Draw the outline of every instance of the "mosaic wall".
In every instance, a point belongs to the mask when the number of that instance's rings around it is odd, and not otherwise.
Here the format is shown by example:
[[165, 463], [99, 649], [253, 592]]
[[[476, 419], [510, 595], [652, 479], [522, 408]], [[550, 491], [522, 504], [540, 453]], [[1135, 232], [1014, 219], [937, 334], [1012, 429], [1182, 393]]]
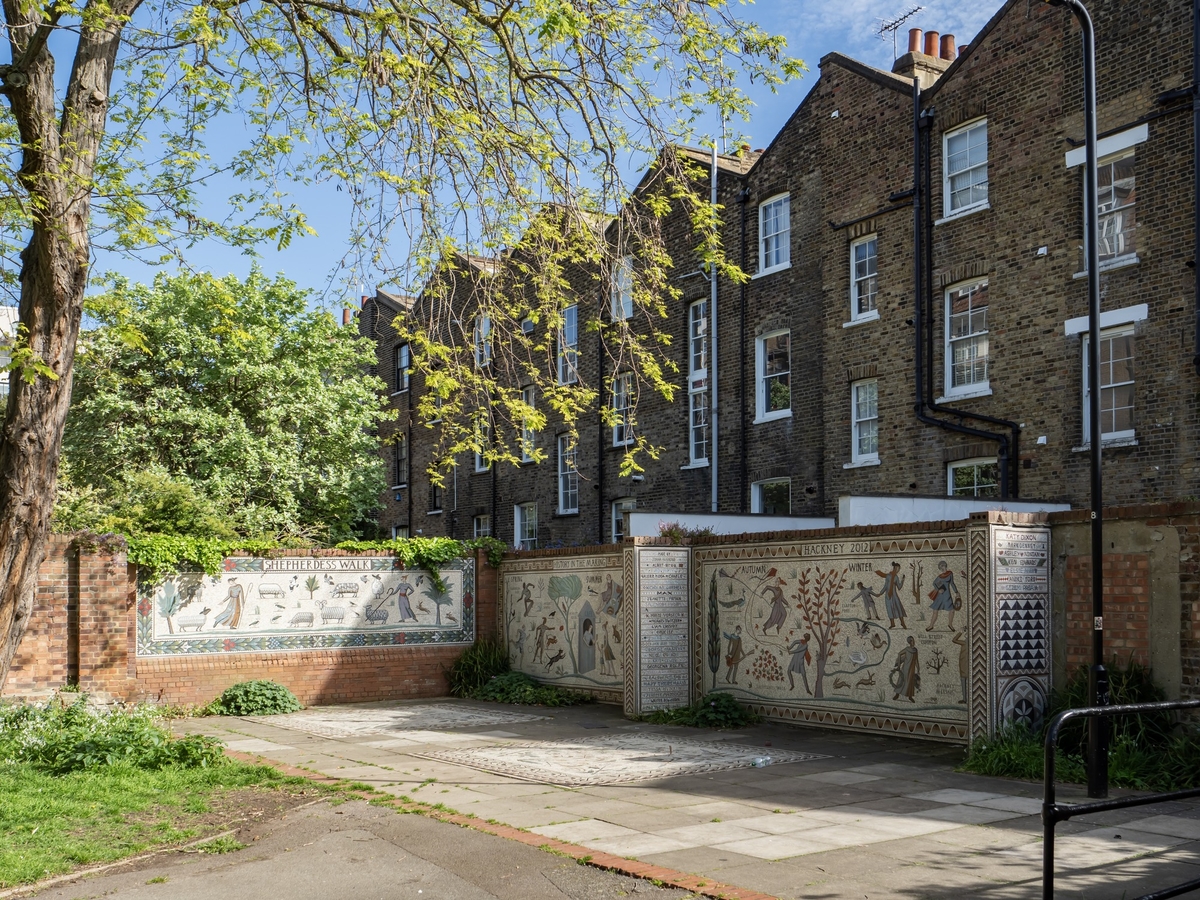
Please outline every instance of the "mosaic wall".
[[[835, 726], [883, 730], [965, 741], [968, 731], [968, 685], [972, 654], [987, 656], [985, 635], [972, 640], [965, 532], [860, 540], [805, 541], [772, 545], [701, 547], [694, 552], [694, 570], [699, 601], [695, 625], [697, 665], [694, 674], [700, 692], [728, 691], [768, 716]], [[974, 602], [986, 604], [986, 594]]]
[[1041, 727], [1049, 703], [1051, 655], [1050, 634], [1050, 530], [1046, 527], [1013, 527], [991, 526], [990, 531], [994, 622], [992, 655], [994, 684], [992, 688], [994, 727], [1018, 721], [1035, 730]]
[[500, 575], [500, 610], [512, 668], [544, 682], [590, 691], [613, 700], [623, 688], [623, 645], [626, 627], [622, 613], [624, 601], [622, 555], [618, 553], [608, 555], [505, 560]]
[[444, 564], [439, 587], [424, 569], [406, 570], [392, 557], [340, 557], [226, 558], [221, 574], [181, 573], [157, 585], [140, 588], [137, 612], [137, 655], [144, 656], [296, 650], [414, 644], [472, 643], [475, 635], [474, 590], [474, 561], [463, 559]]

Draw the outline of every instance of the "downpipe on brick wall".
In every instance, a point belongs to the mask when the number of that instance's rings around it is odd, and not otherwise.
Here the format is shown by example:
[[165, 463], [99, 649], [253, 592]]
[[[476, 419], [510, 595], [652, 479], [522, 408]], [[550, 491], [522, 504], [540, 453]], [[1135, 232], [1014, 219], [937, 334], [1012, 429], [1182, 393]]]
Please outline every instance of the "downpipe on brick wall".
[[[924, 324], [927, 299], [932, 293], [932, 262], [928, 264], [929, 272], [925, 273], [926, 247], [931, 261], [932, 233], [926, 241], [923, 213], [923, 194], [927, 199], [929, 180], [922, 151], [922, 133], [923, 119], [921, 111], [919, 79], [913, 78], [913, 123], [914, 169], [913, 205], [914, 213], [914, 337], [915, 415], [919, 422], [998, 444], [998, 463], [1001, 498], [1010, 499], [1017, 497], [1015, 473], [1010, 480], [1009, 440], [1007, 436], [962, 424], [962, 420], [968, 418], [1012, 428], [1014, 457], [1019, 426], [1015, 423], [957, 409], [943, 407], [931, 402], [930, 386], [925, 385], [925, 363], [927, 351], [932, 366], [932, 310], [929, 316], [929, 344], [927, 348]], [[957, 423], [936, 418], [928, 413], [941, 413], [958, 417]], [[926, 291], [927, 274], [929, 285], [928, 295]]]
[[1194, 367], [1200, 376], [1200, 0], [1193, 0], [1193, 79], [1192, 85], [1193, 129], [1194, 208], [1193, 213], [1194, 237], [1193, 271], [1194, 277], [1195, 304]]

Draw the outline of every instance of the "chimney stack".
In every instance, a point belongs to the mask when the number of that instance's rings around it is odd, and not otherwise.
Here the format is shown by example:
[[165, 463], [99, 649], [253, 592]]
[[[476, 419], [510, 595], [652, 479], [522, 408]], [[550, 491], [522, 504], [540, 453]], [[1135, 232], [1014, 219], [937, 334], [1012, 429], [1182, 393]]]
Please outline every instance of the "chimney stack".
[[941, 75], [949, 66], [954, 56], [954, 36], [949, 34], [942, 37], [937, 31], [923, 31], [919, 28], [911, 28], [909, 32], [909, 51], [894, 62], [892, 72], [907, 79], [917, 78], [921, 90], [927, 89], [936, 82]]
[[955, 58], [955, 38], [953, 34], [946, 34], [941, 37], [940, 42], [940, 51], [939, 55], [943, 59], [951, 61]]
[[935, 57], [939, 55], [938, 50], [939, 32], [930, 30], [925, 33], [924, 44], [924, 55]]
[[915, 53], [920, 52], [921, 48], [922, 34], [922, 29], [918, 28], [911, 28], [909, 31], [909, 44], [908, 53]]
[[349, 308], [344, 308], [342, 312], [342, 326], [348, 326], [351, 321], [351, 312]]

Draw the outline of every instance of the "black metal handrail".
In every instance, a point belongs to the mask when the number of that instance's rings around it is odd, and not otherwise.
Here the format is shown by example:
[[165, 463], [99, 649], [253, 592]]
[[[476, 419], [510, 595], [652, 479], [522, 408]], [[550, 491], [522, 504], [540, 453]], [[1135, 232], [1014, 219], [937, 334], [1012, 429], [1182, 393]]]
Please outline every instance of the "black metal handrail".
[[[1122, 715], [1200, 708], [1200, 700], [1188, 700], [1070, 709], [1057, 714], [1051, 721], [1047, 729], [1045, 743], [1044, 792], [1042, 818], [1044, 833], [1043, 856], [1043, 900], [1052, 900], [1054, 889], [1054, 829], [1058, 822], [1080, 815], [1140, 806], [1200, 796], [1200, 788], [1073, 804], [1058, 804], [1055, 797], [1055, 777], [1056, 751], [1059, 734], [1064, 722], [1074, 718], [1111, 717]], [[1162, 900], [1200, 889], [1200, 879], [1197, 879], [1140, 897], [1134, 900]]]

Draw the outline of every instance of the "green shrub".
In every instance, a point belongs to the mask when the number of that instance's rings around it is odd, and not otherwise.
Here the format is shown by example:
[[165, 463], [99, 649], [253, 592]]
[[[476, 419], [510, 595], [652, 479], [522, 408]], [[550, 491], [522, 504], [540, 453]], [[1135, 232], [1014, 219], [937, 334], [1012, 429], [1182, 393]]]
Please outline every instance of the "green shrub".
[[212, 714], [219, 715], [242, 716], [283, 714], [299, 711], [304, 707], [288, 688], [275, 682], [267, 680], [253, 680], [232, 685], [210, 704], [207, 711]]
[[738, 703], [732, 695], [724, 692], [712, 692], [689, 707], [655, 712], [646, 717], [652, 724], [661, 724], [708, 728], [739, 728], [759, 722], [759, 717], [747, 708]]
[[565, 690], [554, 686], [540, 684], [523, 673], [511, 671], [494, 677], [469, 695], [473, 699], [504, 703], [553, 707], [574, 705], [590, 702], [594, 699], [591, 695], [581, 692]]
[[123, 766], [146, 770], [157, 770], [172, 766], [200, 768], [222, 764], [225, 760], [220, 742], [208, 736], [196, 735], [174, 738], [163, 725], [157, 710], [147, 706], [103, 712], [89, 708], [83, 694], [69, 706], [57, 700], [44, 707], [21, 705], [0, 707], [0, 764], [26, 764], [40, 771], [57, 775], [105, 767]]
[[506, 647], [498, 641], [490, 639], [481, 639], [465, 650], [446, 673], [451, 695], [457, 697], [471, 697], [494, 677], [510, 672], [510, 665]]
[[[1200, 786], [1200, 732], [1178, 726], [1171, 711], [1110, 718], [1109, 782], [1116, 787], [1155, 791], [1177, 790]], [[976, 774], [1043, 780], [1045, 727], [1035, 732], [1019, 724], [1001, 730], [995, 737], [978, 739], [972, 744], [962, 768]], [[1163, 701], [1165, 694], [1151, 681], [1149, 669], [1133, 661], [1123, 665], [1115, 660], [1108, 667], [1113, 705]], [[1059, 782], [1086, 782], [1086, 719], [1072, 721], [1060, 731], [1056, 761], [1056, 777]], [[1047, 721], [1063, 709], [1089, 707], [1088, 669], [1082, 666], [1052, 699]]]

